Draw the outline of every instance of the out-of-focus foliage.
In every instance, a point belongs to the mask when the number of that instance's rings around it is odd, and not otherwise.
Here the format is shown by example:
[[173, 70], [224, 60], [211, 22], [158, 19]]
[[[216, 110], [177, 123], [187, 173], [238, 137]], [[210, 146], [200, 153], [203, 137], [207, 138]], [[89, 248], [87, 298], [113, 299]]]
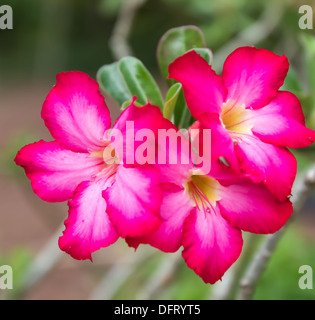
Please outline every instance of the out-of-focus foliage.
[[[314, 267], [315, 257], [315, 251], [312, 242], [309, 237], [304, 234], [302, 230], [291, 227], [287, 232], [281, 241], [272, 259], [257, 288], [254, 298], [261, 300], [288, 300], [293, 299], [315, 300], [315, 290], [305, 289], [299, 289], [299, 280], [302, 274], [299, 274], [299, 267], [306, 264]], [[194, 277], [191, 270], [182, 262], [175, 273], [174, 277], [159, 295], [158, 298], [163, 299], [208, 299], [211, 295], [212, 287], [206, 286], [199, 277]], [[135, 298], [135, 292], [141, 292], [143, 285], [158, 266], [158, 260], [164, 254], [160, 254], [152, 259], [148, 259], [137, 271], [134, 276], [129, 279], [124, 287], [118, 291], [114, 298], [117, 299], [131, 299]], [[259, 234], [255, 236], [261, 237]]]
[[[77, 69], [88, 72], [94, 75], [101, 65], [114, 62], [108, 43], [118, 13], [124, 0], [95, 0], [91, 2], [82, 0], [36, 0], [20, 1], [8, 0], [7, 4], [12, 6], [14, 14], [14, 29], [1, 34], [0, 68], [2, 77], [19, 75], [25, 77], [36, 75], [46, 75], [50, 76], [62, 70]], [[284, 52], [291, 57], [301, 51], [300, 33], [311, 33], [306, 30], [301, 31], [298, 27], [298, 20], [300, 16], [298, 10], [300, 3], [296, 0], [257, 1], [241, 0], [230, 1], [224, 0], [219, 1], [205, 0], [148, 0], [138, 12], [130, 33], [130, 43], [136, 57], [142, 61], [153, 72], [157, 70], [157, 64], [155, 55], [156, 45], [163, 34], [171, 28], [190, 24], [198, 26], [205, 35], [207, 45], [214, 52], [226, 44], [239, 34], [259, 21], [266, 15], [266, 21], [275, 19], [272, 13], [280, 19], [271, 34], [256, 44], [277, 52]], [[254, 38], [260, 39], [260, 32], [265, 32], [263, 28], [255, 30]]]
[[314, 269], [315, 255], [314, 244], [313, 240], [303, 233], [301, 229], [297, 230], [292, 226], [285, 235], [275, 252], [273, 257], [259, 284], [255, 295], [255, 299], [276, 300], [282, 299], [291, 300], [299, 299], [310, 300], [315, 300], [315, 289], [299, 289], [299, 280], [302, 275], [298, 272], [301, 265], [309, 265]]
[[12, 267], [13, 273], [13, 288], [9, 290], [2, 290], [2, 294], [5, 295], [5, 299], [16, 299], [21, 288], [23, 284], [25, 271], [29, 265], [32, 260], [31, 253], [25, 248], [24, 249], [22, 245], [16, 248], [11, 252], [7, 255], [3, 256], [0, 255], [0, 265], [8, 265]]

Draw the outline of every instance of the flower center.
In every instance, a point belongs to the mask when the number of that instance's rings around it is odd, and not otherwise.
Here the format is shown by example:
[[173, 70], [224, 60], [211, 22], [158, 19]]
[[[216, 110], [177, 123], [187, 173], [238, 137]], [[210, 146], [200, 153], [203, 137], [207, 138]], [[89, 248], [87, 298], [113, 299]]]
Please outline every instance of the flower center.
[[219, 187], [220, 185], [217, 180], [203, 174], [199, 171], [193, 170], [191, 175], [184, 185], [185, 190], [194, 204], [198, 209], [204, 209], [204, 211], [208, 211], [209, 208], [213, 208], [217, 202], [222, 198], [218, 194]]
[[117, 154], [115, 150], [111, 144], [110, 143], [104, 148], [103, 153], [103, 157], [105, 164], [111, 166], [109, 165], [117, 164], [119, 163], [119, 159]]
[[253, 126], [249, 122], [251, 111], [246, 109], [245, 105], [239, 105], [233, 101], [227, 100], [223, 105], [221, 116], [221, 121], [224, 127], [232, 133], [251, 134], [251, 130]]
[[97, 158], [102, 158], [106, 167], [109, 167], [115, 164], [119, 164], [120, 162], [118, 155], [114, 148], [110, 142], [105, 142], [103, 148], [96, 151], [91, 152], [91, 156]]

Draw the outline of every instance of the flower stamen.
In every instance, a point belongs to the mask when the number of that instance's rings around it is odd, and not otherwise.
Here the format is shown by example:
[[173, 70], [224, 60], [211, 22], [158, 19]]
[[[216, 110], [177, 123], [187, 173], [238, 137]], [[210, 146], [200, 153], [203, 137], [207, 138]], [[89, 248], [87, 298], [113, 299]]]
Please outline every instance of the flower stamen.
[[219, 188], [219, 183], [214, 179], [208, 176], [201, 174], [195, 170], [193, 170], [191, 175], [184, 185], [185, 190], [188, 194], [196, 208], [205, 212], [208, 212], [210, 208], [213, 211], [217, 201], [221, 199], [217, 192]]
[[233, 134], [234, 133], [251, 134], [251, 130], [253, 126], [250, 124], [249, 120], [251, 116], [250, 110], [246, 109], [245, 105], [240, 105], [233, 101], [227, 100], [223, 105], [221, 117], [221, 122], [224, 127]]

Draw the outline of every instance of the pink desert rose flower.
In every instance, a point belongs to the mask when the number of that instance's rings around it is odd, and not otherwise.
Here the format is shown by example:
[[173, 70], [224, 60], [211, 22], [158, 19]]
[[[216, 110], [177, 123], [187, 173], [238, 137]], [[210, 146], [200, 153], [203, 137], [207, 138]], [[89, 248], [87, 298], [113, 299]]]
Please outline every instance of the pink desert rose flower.
[[[225, 64], [222, 77], [216, 75], [206, 61], [193, 51], [177, 59], [170, 67], [170, 77], [182, 82], [187, 103], [196, 121], [190, 130], [197, 129], [202, 130], [193, 137], [194, 148], [171, 122], [163, 118], [159, 108], [149, 103], [142, 107], [136, 107], [133, 101], [112, 126], [109, 111], [95, 81], [82, 72], [70, 72], [58, 74], [56, 84], [49, 93], [43, 105], [42, 117], [54, 140], [49, 142], [41, 141], [22, 147], [15, 159], [16, 163], [24, 168], [27, 176], [31, 181], [34, 192], [45, 201], [56, 202], [68, 200], [69, 215], [65, 223], [65, 230], [59, 240], [59, 247], [77, 259], [90, 259], [94, 251], [112, 244], [120, 237], [124, 237], [129, 245], [136, 248], [142, 243], [149, 244], [166, 252], [174, 252], [183, 247], [182, 255], [187, 265], [207, 283], [215, 283], [238, 258], [243, 247], [242, 231], [257, 233], [274, 233], [284, 225], [292, 213], [292, 204], [288, 198], [296, 172], [296, 160], [287, 148], [305, 147], [314, 141], [315, 133], [304, 126], [304, 116], [298, 100], [293, 94], [279, 90], [288, 69], [286, 57], [279, 57], [268, 51], [251, 48], [240, 48], [230, 55]], [[143, 128], [152, 132], [145, 145], [160, 152], [138, 158], [136, 148], [142, 141], [133, 137], [138, 134], [144, 135]], [[170, 129], [182, 138], [180, 145], [155, 143], [160, 129]], [[203, 129], [211, 130], [211, 143], [204, 146]], [[202, 161], [211, 161], [211, 170], [205, 173]], [[197, 145], [203, 157], [192, 154]], [[166, 163], [157, 161], [165, 155]]]
[[[253, 47], [242, 47], [237, 49], [228, 56], [223, 67], [222, 76], [217, 75], [203, 58], [194, 51], [189, 52], [176, 59], [169, 67], [169, 77], [178, 81], [182, 84], [186, 100], [192, 115], [198, 122], [198, 127], [212, 129], [211, 151], [214, 158], [218, 163], [222, 156], [231, 167], [249, 177], [255, 182], [263, 182], [279, 199], [284, 200], [290, 195], [297, 168], [296, 159], [287, 148], [303, 148], [313, 143], [315, 139], [315, 131], [305, 127], [305, 121], [300, 102], [295, 95], [289, 92], [279, 90], [283, 83], [289, 67], [288, 59], [284, 56], [279, 56], [265, 49], [257, 49]], [[224, 171], [225, 165], [220, 164]]]
[[[202, 278], [204, 282], [213, 284], [221, 278], [229, 267], [237, 260], [241, 252], [243, 243], [241, 230], [261, 234], [274, 233], [284, 225], [291, 215], [293, 210], [292, 205], [289, 199], [281, 201], [261, 183], [254, 183], [251, 179], [232, 176], [222, 178], [221, 173], [216, 171], [216, 167], [211, 169], [207, 175], [203, 172], [190, 161], [188, 164], [158, 164], [161, 174], [161, 182], [163, 186], [163, 196], [160, 211], [162, 223], [158, 230], [143, 237], [127, 237], [127, 243], [136, 249], [140, 244], [148, 244], [165, 252], [175, 252], [183, 245], [182, 255], [188, 267], [192, 269]], [[180, 150], [168, 149], [170, 159], [178, 154]], [[213, 153], [218, 151], [212, 148]], [[190, 150], [186, 146], [185, 150]], [[193, 159], [194, 155], [190, 154]]]
[[[57, 74], [56, 84], [49, 93], [43, 105], [42, 112], [42, 117], [54, 140], [49, 142], [41, 141], [23, 147], [18, 153], [15, 159], [16, 164], [23, 167], [27, 176], [31, 181], [33, 190], [41, 199], [51, 202], [59, 202], [68, 200], [69, 213], [63, 234], [59, 239], [59, 247], [76, 259], [91, 259], [91, 253], [101, 248], [113, 244], [119, 237], [134, 236], [141, 236], [154, 231], [160, 226], [159, 212], [161, 193], [159, 185], [159, 171], [151, 165], [132, 165], [126, 166], [120, 161], [109, 162], [108, 158], [125, 158], [121, 150], [115, 150], [115, 139], [112, 139], [111, 122], [109, 111], [101, 94], [97, 83], [86, 74], [76, 71]], [[132, 103], [120, 116], [112, 127], [126, 136], [126, 121], [133, 121], [135, 133], [139, 128], [146, 128], [153, 123], [150, 119], [155, 118], [154, 126], [159, 126], [160, 108], [148, 104], [140, 108]]]

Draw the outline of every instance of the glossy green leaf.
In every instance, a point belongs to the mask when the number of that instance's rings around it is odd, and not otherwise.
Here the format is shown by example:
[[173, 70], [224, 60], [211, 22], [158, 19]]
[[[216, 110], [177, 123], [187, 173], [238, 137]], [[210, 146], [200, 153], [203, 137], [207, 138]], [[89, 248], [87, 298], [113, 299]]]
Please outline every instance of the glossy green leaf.
[[133, 57], [123, 57], [120, 61], [101, 67], [97, 74], [97, 80], [101, 88], [109, 94], [118, 104], [124, 108], [126, 103], [131, 101], [133, 96], [137, 96], [137, 103], [144, 106], [149, 100], [153, 104], [159, 106], [162, 111], [163, 105], [163, 99], [160, 90], [153, 77], [140, 60]]
[[[202, 32], [197, 26], [185, 26], [171, 29], [162, 36], [157, 49], [157, 57], [160, 70], [164, 77], [168, 77], [168, 70], [169, 64], [173, 62], [177, 58], [190, 50], [194, 50], [199, 54], [211, 65], [212, 59], [212, 53], [210, 49], [205, 48], [205, 40]], [[194, 119], [192, 117], [185, 101], [184, 95], [182, 90], [179, 90], [179, 85], [175, 80], [167, 79], [167, 83], [171, 87], [166, 98], [166, 104], [164, 108], [164, 116], [168, 118], [172, 117], [173, 123], [181, 128], [188, 128]]]
[[[179, 27], [168, 30], [161, 38], [157, 49], [157, 58], [160, 70], [162, 74], [165, 78], [168, 77], [168, 66], [178, 57], [190, 50], [196, 48], [205, 48], [205, 41], [204, 36], [202, 32], [198, 27], [194, 26], [182, 26], [184, 27]], [[168, 84], [172, 85], [175, 81], [168, 80]]]
[[184, 95], [183, 90], [180, 90], [178, 96], [174, 110], [174, 116], [173, 123], [180, 128], [187, 128], [192, 124], [193, 120], [193, 119], [186, 103]]
[[[132, 100], [127, 100], [129, 101], [125, 101], [121, 106], [121, 110], [125, 110], [132, 102]], [[140, 107], [144, 105], [142, 104], [141, 104], [136, 101], [134, 103], [135, 106]]]
[[209, 65], [212, 64], [213, 56], [212, 51], [208, 48], [194, 48], [196, 49], [192, 49], [195, 51], [208, 62]]
[[102, 90], [106, 92], [121, 106], [124, 102], [132, 100], [132, 95], [127, 86], [118, 68], [118, 63], [116, 62], [111, 64], [102, 66], [97, 73], [97, 80]]
[[176, 104], [178, 100], [179, 95], [182, 88], [182, 85], [179, 83], [175, 83], [169, 90], [167, 93], [166, 97], [166, 101], [164, 106], [163, 113], [164, 117], [170, 120], [172, 120]]
[[123, 57], [118, 63], [118, 68], [123, 78], [128, 89], [132, 96], [137, 96], [137, 102], [142, 105], [146, 104], [149, 100], [154, 105], [159, 106], [162, 111], [163, 105], [163, 99], [159, 87], [150, 73], [146, 68], [141, 61], [133, 57]]

